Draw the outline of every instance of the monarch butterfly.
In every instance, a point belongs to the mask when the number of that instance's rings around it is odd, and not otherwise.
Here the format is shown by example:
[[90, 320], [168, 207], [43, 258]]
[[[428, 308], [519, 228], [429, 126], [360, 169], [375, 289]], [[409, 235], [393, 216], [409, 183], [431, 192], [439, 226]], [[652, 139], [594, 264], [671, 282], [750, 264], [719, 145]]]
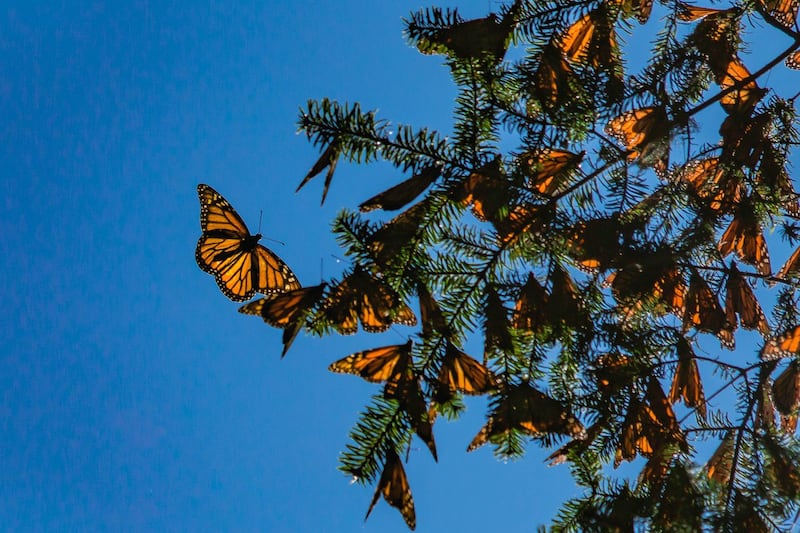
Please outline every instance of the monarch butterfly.
[[523, 235], [540, 235], [547, 225], [553, 219], [554, 211], [552, 205], [537, 205], [527, 202], [513, 206], [507, 216], [493, 222], [499, 243], [504, 247], [508, 248], [516, 244]]
[[800, 326], [796, 326], [776, 338], [767, 341], [761, 353], [761, 358], [765, 360], [771, 360], [786, 357], [792, 357], [800, 355]]
[[436, 30], [418, 40], [417, 47], [423, 54], [431, 54], [435, 53], [454, 56], [460, 59], [476, 59], [487, 57], [496, 62], [502, 61], [511, 39], [516, 16], [521, 6], [521, 2], [517, 0], [501, 18], [492, 12], [488, 17], [459, 22], [449, 27]]
[[228, 202], [210, 186], [200, 183], [197, 188], [200, 202], [200, 222], [202, 233], [197, 245], [195, 255], [198, 266], [204, 271], [215, 276], [218, 285], [225, 296], [234, 301], [244, 301], [252, 298], [256, 292], [271, 295], [300, 288], [298, 280], [286, 264], [271, 251], [258, 243], [261, 238], [261, 234], [251, 235], [243, 220]]
[[743, 203], [737, 211], [732, 221], [718, 242], [718, 249], [723, 259], [734, 251], [742, 262], [753, 265], [760, 274], [768, 276], [772, 273], [767, 245], [760, 227], [756, 220], [751, 206]]
[[726, 316], [717, 298], [703, 277], [696, 272], [692, 272], [689, 288], [686, 298], [686, 306], [683, 321], [683, 330], [687, 331], [692, 326], [698, 331], [710, 332], [716, 335], [723, 346], [729, 349], [734, 349], [734, 339], [732, 325], [728, 323]]
[[772, 17], [773, 17], [781, 24], [789, 28], [793, 27], [796, 20], [798, 8], [798, 0], [761, 0], [760, 2]]
[[579, 269], [591, 273], [608, 269], [621, 254], [620, 233], [620, 222], [615, 218], [609, 217], [595, 219], [581, 220], [573, 226], [567, 239], [567, 251], [571, 258], [575, 260]]
[[723, 16], [737, 11], [737, 8], [729, 8], [723, 10], [690, 5], [683, 2], [678, 2], [678, 7], [677, 18], [684, 22], [688, 22], [695, 21], [710, 15], [719, 16]]
[[303, 328], [305, 313], [319, 301], [327, 284], [321, 284], [316, 286], [300, 288], [280, 294], [271, 298], [265, 298], [253, 301], [239, 308], [240, 313], [259, 316], [267, 323], [275, 327], [284, 329], [282, 342], [284, 346], [281, 357], [284, 357], [297, 334]]
[[327, 147], [298, 186], [295, 192], [297, 192], [309, 181], [320, 173], [327, 167], [328, 169], [325, 179], [322, 196], [321, 205], [324, 204], [329, 188], [338, 160], [340, 153], [339, 143], [335, 139]]
[[624, 0], [619, 3], [621, 3], [622, 12], [628, 17], [632, 14], [636, 17], [640, 24], [646, 24], [650, 16], [653, 5], [653, 0]]
[[522, 173], [529, 178], [529, 186], [543, 195], [548, 196], [557, 191], [565, 182], [571, 171], [575, 169], [585, 155], [585, 151], [578, 154], [562, 150], [546, 148], [521, 153], [518, 159]]
[[668, 150], [668, 143], [658, 142], [664, 140], [669, 135], [670, 125], [665, 109], [659, 106], [651, 106], [628, 111], [610, 121], [604, 130], [628, 150], [628, 160], [640, 159], [640, 163], [649, 163], [656, 155], [660, 160], [665, 156], [661, 153], [664, 149]]
[[678, 361], [667, 401], [674, 405], [680, 398], [686, 406], [696, 408], [698, 414], [705, 420], [707, 413], [704, 392], [695, 356], [686, 338], [679, 338], [677, 349]]
[[513, 430], [517, 430], [529, 435], [534, 436], [550, 433], [564, 434], [577, 438], [586, 438], [587, 434], [583, 426], [574, 416], [565, 405], [528, 385], [513, 385], [508, 388], [504, 397], [489, 417], [487, 422], [471, 442], [467, 449], [468, 452], [476, 449], [488, 442]]
[[781, 279], [785, 279], [796, 274], [800, 271], [800, 247], [798, 247], [792, 254], [789, 258], [781, 268], [779, 272], [776, 274], [776, 278]]
[[510, 353], [513, 349], [513, 343], [509, 329], [509, 322], [506, 309], [495, 288], [488, 284], [485, 291], [484, 310], [484, 332], [485, 346], [484, 363], [490, 353], [496, 352], [505, 353]]
[[590, 371], [596, 382], [598, 390], [602, 393], [604, 397], [609, 397], [622, 388], [628, 386], [646, 370], [632, 358], [620, 353], [605, 353], [598, 356], [592, 364]]
[[550, 271], [549, 278], [551, 287], [548, 299], [548, 309], [547, 313], [550, 321], [553, 325], [565, 324], [569, 326], [576, 326], [581, 318], [582, 302], [579, 291], [574, 281], [569, 275], [566, 270], [556, 263]]
[[568, 28], [557, 44], [563, 54], [568, 60], [578, 63], [591, 65], [596, 68], [612, 66], [617, 63], [618, 49], [613, 25], [609, 22], [606, 8], [601, 7], [586, 14]]
[[796, 431], [798, 416], [797, 411], [800, 406], [800, 366], [795, 359], [784, 370], [773, 383], [772, 390], [775, 405], [781, 416], [781, 428], [786, 433], [792, 434]]
[[497, 220], [501, 210], [508, 204], [511, 197], [509, 185], [500, 168], [500, 158], [498, 157], [474, 171], [464, 180], [461, 202], [464, 206], [471, 205], [473, 214], [479, 221]]
[[411, 351], [412, 343], [410, 339], [405, 345], [391, 345], [354, 353], [331, 364], [328, 368], [331, 372], [352, 374], [374, 383], [386, 383], [383, 396], [397, 401], [402, 409], [408, 414], [412, 427], [429, 448], [434, 458], [438, 458], [430, 420], [427, 415], [419, 381], [414, 373], [411, 363]]
[[406, 344], [398, 345], [391, 345], [359, 352], [352, 354], [329, 365], [328, 370], [337, 373], [345, 373], [357, 375], [370, 382], [377, 383], [398, 380], [405, 375], [410, 366], [412, 341], [410, 339]]
[[738, 313], [743, 328], [750, 329], [756, 329], [765, 335], [769, 333], [770, 327], [756, 297], [747, 281], [733, 263], [728, 274], [728, 278], [726, 282], [726, 319], [730, 327], [735, 328], [737, 321], [736, 314]]
[[440, 176], [441, 172], [441, 165], [432, 165], [422, 169], [419, 173], [414, 175], [410, 178], [371, 198], [360, 204], [359, 208], [361, 212], [368, 212], [377, 209], [388, 211], [400, 209], [412, 201]]
[[796, 192], [785, 168], [786, 163], [785, 156], [772, 147], [769, 141], [764, 142], [765, 147], [756, 176], [757, 183], [764, 186], [768, 192], [780, 198], [783, 207], [788, 215], [796, 218], [800, 218], [800, 195]]
[[688, 445], [667, 399], [656, 378], [651, 377], [648, 381], [644, 401], [638, 400], [632, 400], [622, 427], [621, 440], [616, 450], [614, 465], [616, 469], [623, 460], [630, 461], [638, 454], [649, 457], [656, 451], [669, 442], [674, 442], [684, 451], [688, 450]]
[[727, 113], [748, 116], [759, 100], [766, 94], [767, 90], [760, 88], [752, 78], [743, 85], [744, 80], [751, 78], [751, 74], [738, 57], [734, 57], [728, 63], [724, 71], [717, 76], [717, 81], [722, 91], [726, 91], [738, 85], [735, 90], [725, 93], [720, 100], [720, 104]]
[[782, 415], [793, 415], [800, 405], [800, 366], [796, 360], [793, 360], [774, 381], [772, 387], [774, 401], [776, 408]]
[[722, 158], [744, 165], [748, 168], [754, 168], [769, 144], [767, 133], [770, 123], [770, 116], [765, 112], [751, 117], [738, 115], [730, 115], [722, 123], [719, 130], [722, 137]]
[[[564, 58], [556, 44], [552, 42], [543, 49], [539, 59], [539, 65], [533, 75], [531, 90], [539, 104], [546, 110], [556, 110], [573, 101], [581, 99], [578, 82], [574, 78], [574, 73], [568, 62]], [[528, 110], [529, 114], [535, 114], [529, 103]]]
[[734, 452], [734, 443], [733, 432], [729, 432], [721, 441], [719, 445], [706, 464], [706, 471], [709, 478], [714, 480], [719, 483], [725, 485], [729, 483]]
[[548, 296], [544, 288], [538, 281], [533, 273], [529, 273], [528, 278], [520, 293], [519, 297], [516, 302], [511, 324], [514, 328], [521, 329], [533, 332], [540, 332], [548, 322], [547, 312]]
[[386, 331], [394, 323], [412, 326], [417, 324], [416, 317], [411, 309], [402, 301], [397, 293], [382, 281], [373, 277], [365, 270], [357, 268], [337, 285], [323, 302], [322, 307], [323, 315], [340, 334], [348, 335], [356, 333], [359, 319], [364, 330], [368, 332], [379, 332]]
[[682, 273], [670, 258], [663, 256], [654, 256], [657, 261], [644, 264], [636, 262], [613, 273], [606, 281], [611, 283], [612, 293], [616, 301], [624, 305], [622, 309], [626, 317], [642, 309], [645, 303], [652, 305], [652, 312], [656, 315], [661, 315], [670, 312], [679, 317], [683, 316], [685, 309], [685, 297], [686, 289]]
[[457, 348], [448, 340], [445, 352], [445, 356], [438, 376], [439, 384], [450, 391], [456, 391], [472, 395], [484, 394], [496, 386], [495, 378], [485, 366]]
[[418, 234], [427, 214], [436, 197], [431, 195], [396, 216], [373, 233], [367, 240], [367, 246], [376, 263], [382, 267], [387, 266], [395, 262], [404, 260], [401, 252], [410, 246], [414, 241], [414, 237]]
[[422, 326], [422, 334], [423, 338], [429, 338], [434, 332], [446, 337], [450, 337], [452, 332], [444, 315], [440, 307], [423, 283], [419, 283], [417, 289], [420, 307], [420, 318]]
[[739, 24], [741, 9], [733, 8], [705, 16], [697, 25], [688, 40], [694, 44], [698, 51], [707, 57], [707, 61], [711, 71], [718, 75], [724, 72], [732, 57], [736, 56], [737, 50]]
[[383, 469], [371, 502], [365, 517], [367, 519], [378, 500], [381, 493], [388, 504], [398, 509], [409, 528], [414, 531], [416, 524], [414, 503], [407, 477], [399, 457], [394, 450], [390, 449], [387, 453]]
[[716, 212], [729, 212], [739, 203], [743, 194], [742, 181], [734, 176], [720, 164], [719, 158], [713, 157], [704, 159], [692, 161], [687, 164], [679, 175], [679, 178], [689, 184], [699, 198], [710, 201], [707, 207]]

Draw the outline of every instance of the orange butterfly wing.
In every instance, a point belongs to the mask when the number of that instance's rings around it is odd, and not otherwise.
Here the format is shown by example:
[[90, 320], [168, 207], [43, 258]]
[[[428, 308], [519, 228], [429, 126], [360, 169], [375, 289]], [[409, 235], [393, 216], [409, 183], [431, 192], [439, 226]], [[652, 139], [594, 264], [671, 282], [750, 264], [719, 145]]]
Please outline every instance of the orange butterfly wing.
[[753, 221], [747, 213], [739, 212], [735, 216], [718, 243], [718, 250], [723, 258], [734, 251], [742, 262], [755, 266], [758, 272], [764, 275], [771, 275], [771, 268], [768, 250], [763, 234], [757, 222]]
[[395, 450], [390, 450], [387, 455], [383, 470], [377, 485], [376, 490], [365, 517], [366, 521], [382, 493], [387, 503], [399, 510], [409, 528], [414, 531], [416, 523], [414, 503], [409, 484], [401, 461]]
[[800, 326], [796, 326], [774, 339], [768, 340], [762, 351], [761, 355], [762, 359], [768, 360], [786, 357], [792, 357], [800, 355]]
[[439, 380], [442, 385], [452, 390], [458, 391], [466, 394], [477, 395], [486, 393], [495, 386], [495, 379], [487, 368], [483, 365], [457, 348], [448, 341], [446, 349], [446, 354], [439, 375]]
[[196, 248], [196, 260], [200, 268], [214, 276], [223, 294], [235, 301], [244, 301], [249, 299], [257, 292], [272, 295], [299, 288], [300, 284], [287, 265], [277, 255], [257, 243], [262, 235], [251, 235], [244, 222], [229, 203], [210, 186], [199, 184], [198, 191], [201, 208], [201, 226], [202, 234]]
[[628, 111], [610, 121], [604, 131], [612, 136], [630, 152], [628, 157], [631, 161], [645, 154], [648, 145], [665, 137], [669, 131], [669, 122], [664, 108], [651, 106]]
[[391, 345], [363, 351], [352, 354], [331, 364], [328, 368], [331, 372], [352, 374], [357, 375], [370, 382], [379, 383], [388, 381], [404, 375], [409, 365], [412, 342], [408, 341], [405, 345]]

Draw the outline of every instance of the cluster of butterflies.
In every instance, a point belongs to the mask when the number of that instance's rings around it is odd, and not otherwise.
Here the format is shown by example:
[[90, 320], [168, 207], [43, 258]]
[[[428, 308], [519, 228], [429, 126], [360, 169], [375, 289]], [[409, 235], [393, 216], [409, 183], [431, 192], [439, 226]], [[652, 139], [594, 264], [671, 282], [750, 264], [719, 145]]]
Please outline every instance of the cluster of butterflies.
[[[700, 21], [695, 31], [697, 49], [704, 53], [721, 92], [719, 102], [727, 116], [720, 129], [721, 153], [670, 171], [668, 158], [670, 133], [675, 125], [664, 105], [651, 105], [628, 111], [611, 120], [604, 130], [622, 146], [627, 161], [652, 167], [660, 177], [685, 184], [690, 193], [712, 216], [733, 215], [717, 246], [722, 260], [732, 253], [767, 279], [771, 274], [769, 254], [755, 209], [761, 185], [779, 192], [789, 215], [800, 216], [798, 197], [768, 141], [769, 116], [753, 113], [765, 94], [725, 37], [741, 10], [701, 8], [678, 2], [678, 19], [684, 22]], [[213, 275], [221, 291], [233, 301], [248, 301], [258, 292], [266, 297], [242, 305], [240, 312], [261, 317], [267, 323], [283, 330], [283, 356], [309, 320], [319, 319], [340, 334], [356, 333], [359, 321], [366, 332], [386, 331], [392, 324], [417, 325], [417, 317], [400, 296], [379, 277], [358, 266], [335, 285], [302, 286], [284, 260], [259, 243], [261, 234], [253, 235], [231, 205], [209, 185], [198, 185], [202, 232], [195, 257], [201, 269]], [[737, 325], [769, 335], [770, 327], [749, 283], [733, 262], [726, 272], [724, 309], [706, 280], [694, 269], [679, 265], [668, 253], [653, 260], [622, 261], [616, 221], [599, 219], [579, 222], [568, 237], [568, 253], [582, 269], [595, 272], [612, 270], [605, 282], [624, 312], [635, 313], [646, 301], [654, 305], [657, 314], [670, 312], [681, 318], [684, 332], [690, 329], [715, 334], [731, 350]], [[384, 397], [395, 401], [411, 427], [437, 459], [433, 427], [438, 405], [449, 401], [454, 394], [487, 394], [502, 387], [488, 368], [445, 339], [431, 402], [426, 402], [414, 362], [412, 341], [358, 352], [330, 364], [330, 371], [351, 374], [384, 386]], [[671, 406], [679, 400], [705, 418], [705, 398], [696, 359], [688, 342], [677, 344], [678, 362], [668, 395], [655, 377], [646, 378], [644, 397], [627, 404], [614, 466], [640, 455], [650, 458], [642, 476], [654, 478], [667, 469], [660, 451], [671, 445], [687, 452], [688, 446]], [[616, 4], [623, 14], [647, 22], [653, 1], [611, 0], [584, 15], [544, 46], [535, 75], [534, 96], [545, 109], [557, 109], [578, 96], [572, 78], [574, 65], [615, 69], [620, 57], [609, 7]], [[514, 430], [532, 436], [555, 433], [573, 438], [549, 457], [555, 463], [563, 461], [572, 450], [587, 448], [603, 428], [603, 419], [586, 429], [565, 405], [528, 384], [506, 385], [487, 422], [468, 446], [469, 452]], [[470, 173], [456, 193], [455, 200], [495, 227], [500, 246], [511, 246], [524, 234], [537, 233], [548, 224], [548, 204], [520, 203], [502, 174], [499, 157]], [[521, 1], [517, 1], [502, 15], [461, 22], [418, 39], [418, 47], [425, 53], [445, 53], [460, 59], [486, 57], [499, 63], [507, 50]], [[521, 288], [510, 325], [516, 329], [535, 331], [556, 316], [575, 317], [580, 305], [578, 291], [565, 271], [558, 271], [549, 294], [532, 274]], [[570, 180], [585, 154], [549, 147], [518, 154], [516, 163], [530, 192], [550, 199], [574, 189]], [[384, 450], [383, 469], [366, 517], [381, 496], [400, 511], [410, 529], [415, 529], [415, 509], [408, 480], [397, 449]], [[388, 222], [370, 238], [370, 250], [378, 267], [390, 266], [398, 248], [417, 228], [428, 207], [425, 199]], [[800, 366], [794, 361], [773, 383], [774, 408], [762, 401], [761, 417], [779, 411], [784, 429], [795, 431], [800, 403]], [[441, 165], [431, 165], [403, 182], [359, 205], [362, 211], [400, 209], [415, 199], [441, 175]], [[594, 370], [599, 392], [610, 397], [637, 365], [624, 355], [608, 354], [599, 357]], [[423, 339], [435, 330], [449, 340], [449, 326], [425, 286], [418, 287]], [[800, 355], [800, 325], [766, 341], [761, 356], [766, 359]], [[324, 203], [341, 150], [334, 138], [297, 188], [327, 169], [322, 198]], [[795, 26], [798, 0], [762, 0], [761, 8], [782, 26]], [[708, 462], [710, 476], [723, 479], [726, 439]], [[776, 275], [783, 279], [800, 272], [800, 247]], [[758, 168], [758, 182], [748, 188], [742, 180], [742, 168]], [[800, 69], [800, 51], [786, 59], [787, 66]]]
[[[359, 320], [366, 332], [385, 331], [393, 323], [416, 325], [416, 316], [392, 289], [363, 269], [356, 269], [325, 295], [326, 284], [303, 288], [287, 265], [271, 251], [258, 243], [261, 236], [250, 234], [242, 219], [225, 199], [210, 186], [201, 184], [198, 188], [201, 208], [201, 236], [197, 244], [196, 259], [201, 269], [213, 275], [223, 294], [235, 301], [245, 301], [258, 292], [267, 296], [241, 306], [240, 312], [259, 316], [270, 325], [283, 329], [283, 356], [294, 338], [307, 322], [308, 311], [318, 303], [325, 320], [330, 321], [337, 332], [344, 334], [355, 333]], [[330, 371], [357, 375], [368, 381], [384, 384], [384, 396], [397, 402], [413, 430], [426, 444], [435, 459], [437, 455], [432, 426], [436, 413], [436, 405], [449, 401], [454, 393], [485, 394], [498, 388], [497, 380], [488, 368], [447, 340], [431, 404], [427, 406], [421, 389], [421, 381], [412, 364], [412, 341], [404, 344], [385, 346], [352, 354], [330, 365]], [[584, 432], [583, 427], [564, 405], [530, 386], [520, 386], [508, 391], [507, 398], [495, 411], [467, 448], [471, 451], [509, 431], [518, 430], [531, 435], [554, 432], [580, 437]], [[400, 510], [409, 527], [415, 527], [413, 500], [403, 466], [396, 453], [389, 451], [386, 455], [382, 474], [367, 516], [381, 492], [386, 501]], [[436, 301], [421, 284], [419, 293], [423, 338], [435, 330], [443, 334], [448, 333], [448, 327]], [[531, 312], [524, 297], [518, 303], [518, 325], [523, 328]], [[371, 199], [364, 206], [385, 205], [387, 201]], [[387, 196], [389, 204], [395, 192]]]

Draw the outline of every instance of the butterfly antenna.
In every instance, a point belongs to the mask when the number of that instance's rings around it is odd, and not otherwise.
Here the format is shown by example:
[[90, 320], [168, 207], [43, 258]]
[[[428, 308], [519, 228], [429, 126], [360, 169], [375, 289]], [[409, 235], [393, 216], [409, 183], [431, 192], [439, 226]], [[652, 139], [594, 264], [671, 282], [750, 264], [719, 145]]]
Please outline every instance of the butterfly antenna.
[[321, 284], [324, 280], [324, 274], [323, 265], [324, 257], [320, 257], [320, 278]]
[[263, 210], [264, 209], [260, 210], [259, 220], [258, 227], [258, 232], [260, 235], [261, 231], [261, 227], [263, 214]]
[[269, 241], [285, 246], [285, 242], [267, 237], [263, 237], [263, 239]]

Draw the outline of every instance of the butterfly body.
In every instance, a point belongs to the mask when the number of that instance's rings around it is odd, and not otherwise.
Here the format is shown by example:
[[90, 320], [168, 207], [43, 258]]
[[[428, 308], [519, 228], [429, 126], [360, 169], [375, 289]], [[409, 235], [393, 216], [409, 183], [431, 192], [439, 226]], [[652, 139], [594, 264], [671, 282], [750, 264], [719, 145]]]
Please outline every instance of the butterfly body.
[[195, 255], [198, 266], [204, 271], [214, 276], [221, 291], [230, 299], [236, 301], [250, 300], [256, 292], [271, 295], [300, 288], [299, 282], [287, 265], [274, 253], [260, 244], [261, 234], [251, 234], [242, 219], [227, 200], [208, 185], [200, 184], [198, 190], [201, 209], [200, 219], [202, 234], [198, 242]]

